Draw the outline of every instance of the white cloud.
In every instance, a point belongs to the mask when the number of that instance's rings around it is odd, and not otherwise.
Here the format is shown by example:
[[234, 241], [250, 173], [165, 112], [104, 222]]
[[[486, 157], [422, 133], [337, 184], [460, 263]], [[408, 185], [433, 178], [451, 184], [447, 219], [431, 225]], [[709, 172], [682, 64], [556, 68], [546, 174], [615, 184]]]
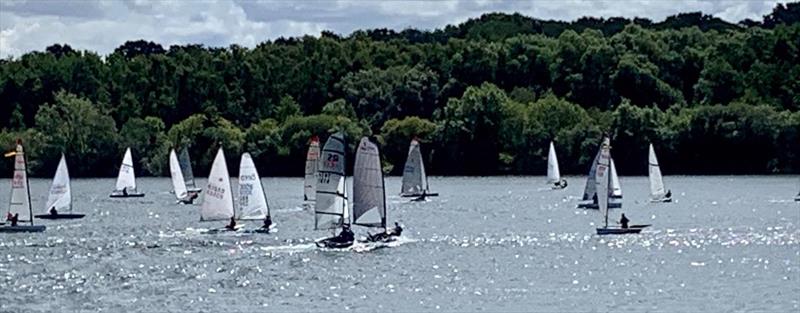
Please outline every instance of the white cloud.
[[162, 1], [129, 0], [117, 1], [83, 0], [69, 2], [57, 0], [1, 0], [0, 5], [0, 57], [17, 56], [30, 51], [41, 50], [54, 43], [66, 43], [76, 49], [96, 51], [105, 55], [128, 40], [144, 39], [162, 44], [165, 48], [173, 44], [199, 43], [210, 46], [226, 46], [232, 44], [252, 47], [265, 40], [306, 34], [317, 35], [323, 30], [331, 30], [337, 33], [348, 34], [357, 29], [382, 28], [403, 29], [409, 27], [424, 29], [440, 28], [448, 24], [459, 23], [487, 12], [517, 12], [540, 19], [574, 20], [583, 16], [608, 17], [616, 16], [633, 17], [646, 17], [656, 21], [662, 20], [667, 16], [683, 12], [700, 11], [734, 22], [747, 18], [758, 20], [775, 6], [776, 0], [746, 1], [675, 0], [609, 0], [601, 1], [573, 0], [558, 1], [550, 0], [516, 1], [483, 0], [469, 1], [360, 1], [348, 0], [326, 1], [319, 0], [275, 1], [225, 0], [213, 1], [185, 0]]

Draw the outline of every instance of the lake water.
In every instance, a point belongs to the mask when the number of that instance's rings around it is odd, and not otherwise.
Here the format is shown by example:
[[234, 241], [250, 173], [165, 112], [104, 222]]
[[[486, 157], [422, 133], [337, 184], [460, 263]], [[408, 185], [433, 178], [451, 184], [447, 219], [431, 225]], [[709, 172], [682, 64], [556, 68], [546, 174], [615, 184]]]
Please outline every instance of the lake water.
[[[330, 233], [313, 230], [313, 211], [302, 209], [302, 181], [298, 178], [263, 178], [278, 231], [272, 234], [203, 234], [201, 230], [223, 226], [224, 222], [199, 222], [199, 205], [175, 205], [168, 178], [144, 178], [136, 181], [145, 198], [109, 199], [114, 179], [73, 179], [74, 211], [88, 214], [85, 219], [69, 221], [41, 221], [48, 229], [38, 234], [0, 234], [0, 312], [183, 312], [322, 311], [333, 312], [418, 311], [443, 312], [552, 311], [566, 312], [585, 311], [737, 312], [742, 311], [793, 312], [800, 310], [800, 203], [791, 200], [800, 187], [798, 176], [664, 177], [676, 200], [671, 204], [648, 203], [646, 177], [623, 177], [624, 209], [611, 212], [615, 220], [624, 211], [633, 224], [654, 224], [639, 235], [597, 237], [594, 228], [603, 222], [599, 212], [574, 209], [586, 178], [569, 176], [570, 187], [559, 191], [543, 190], [543, 177], [431, 178], [431, 188], [442, 195], [424, 203], [411, 203], [396, 196], [401, 181], [396, 177], [387, 178], [389, 221], [400, 221], [405, 227], [404, 238], [387, 248], [326, 251], [315, 248], [312, 241]], [[43, 213], [49, 179], [32, 179], [34, 213]], [[8, 203], [8, 179], [0, 181], [0, 203]], [[357, 237], [367, 230], [356, 226]], [[250, 228], [258, 227], [258, 222], [248, 222]]]

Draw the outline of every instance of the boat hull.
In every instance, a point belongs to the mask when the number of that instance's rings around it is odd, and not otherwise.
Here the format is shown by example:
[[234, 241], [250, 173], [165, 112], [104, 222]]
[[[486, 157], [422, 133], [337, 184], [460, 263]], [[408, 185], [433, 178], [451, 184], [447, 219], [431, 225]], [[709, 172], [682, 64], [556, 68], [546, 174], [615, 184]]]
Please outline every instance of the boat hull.
[[653, 203], [671, 203], [672, 201], [672, 199], [670, 198], [665, 198], [661, 199], [651, 199], [650, 202]]
[[[589, 202], [591, 203], [579, 203], [577, 207], [577, 208], [588, 209], [592, 209], [596, 210], [600, 208], [599, 207], [597, 203], [593, 203]], [[608, 208], [611, 209], [617, 209], [622, 207], [622, 203], [620, 202], [609, 202], [608, 204]]]
[[633, 234], [637, 234], [641, 232], [643, 228], [650, 226], [649, 223], [645, 225], [632, 225], [627, 228], [615, 227], [611, 227], [597, 228], [596, 230], [598, 235], [612, 235]]
[[[401, 197], [419, 197], [423, 195], [424, 194], [418, 193], [420, 194], [413, 194], [403, 193], [405, 194], [400, 194]], [[436, 197], [440, 195], [437, 193], [426, 193], [425, 196], [428, 197]]]
[[42, 225], [19, 225], [15, 226], [4, 226], [0, 227], [0, 233], [23, 233], [38, 232], [42, 232], [46, 230], [46, 226]]
[[146, 195], [143, 193], [130, 193], [126, 194], [118, 193], [113, 193], [108, 196], [111, 198], [130, 198], [143, 197]]
[[325, 248], [338, 249], [345, 248], [349, 247], [353, 245], [353, 241], [343, 241], [345, 242], [338, 241], [334, 241], [333, 238], [335, 237], [330, 237], [332, 238], [327, 238], [319, 240], [315, 242], [316, 246], [320, 248]]
[[47, 214], [35, 215], [36, 218], [43, 219], [49, 219], [53, 220], [58, 219], [79, 219], [85, 217], [85, 214], [81, 214], [75, 213], [76, 214], [69, 213], [71, 214], [64, 214], [60, 213], [55, 215], [51, 214]]

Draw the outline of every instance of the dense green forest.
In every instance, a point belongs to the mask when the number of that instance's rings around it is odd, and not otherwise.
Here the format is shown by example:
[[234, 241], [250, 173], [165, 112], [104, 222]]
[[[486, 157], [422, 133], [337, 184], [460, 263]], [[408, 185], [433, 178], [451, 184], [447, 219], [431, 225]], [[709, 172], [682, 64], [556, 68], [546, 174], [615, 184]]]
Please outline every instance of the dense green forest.
[[[332, 130], [345, 130], [352, 149], [362, 135], [373, 135], [381, 142], [387, 171], [400, 173], [411, 137], [420, 137], [431, 174], [541, 174], [545, 172], [548, 141], [555, 141], [563, 173], [585, 174], [603, 133], [612, 134], [613, 156], [622, 175], [646, 174], [647, 143], [653, 142], [665, 174], [798, 173], [800, 164], [800, 3], [779, 5], [761, 21], [747, 20], [734, 24], [700, 13], [679, 14], [658, 22], [637, 18], [583, 18], [572, 22], [544, 21], [516, 14], [492, 13], [438, 30], [365, 30], [345, 36], [324, 31], [319, 37], [286, 38], [266, 41], [251, 49], [238, 46], [216, 48], [193, 45], [163, 47], [156, 42], [128, 41], [107, 56], [72, 49], [67, 43], [50, 45], [46, 50], [0, 60], [0, 146], [10, 150], [16, 137], [24, 139], [32, 174], [50, 177], [62, 152], [66, 154], [72, 176], [115, 176], [124, 148], [131, 146], [139, 175], [166, 175], [169, 147], [189, 146], [196, 173], [206, 175], [217, 146], [223, 145], [235, 175], [240, 152], [251, 152], [263, 175], [301, 175], [309, 136], [318, 135], [324, 140]], [[0, 175], [10, 176], [11, 161], [7, 163]]]

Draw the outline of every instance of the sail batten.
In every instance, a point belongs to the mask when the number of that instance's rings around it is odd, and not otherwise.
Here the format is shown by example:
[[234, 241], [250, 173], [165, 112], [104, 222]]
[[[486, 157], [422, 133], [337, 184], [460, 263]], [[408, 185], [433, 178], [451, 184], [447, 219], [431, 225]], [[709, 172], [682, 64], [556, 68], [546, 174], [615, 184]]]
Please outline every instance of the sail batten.
[[401, 191], [401, 195], [420, 195], [424, 192], [430, 192], [424, 164], [421, 152], [419, 142], [415, 139], [410, 142], [409, 150], [406, 162], [404, 166]]
[[254, 163], [249, 153], [244, 153], [241, 157], [239, 175], [239, 197], [240, 219], [261, 220], [269, 216], [269, 209], [268, 205], [261, 181]]
[[315, 195], [315, 229], [333, 229], [341, 226], [349, 221], [347, 206], [347, 201], [345, 177], [345, 150], [344, 133], [338, 132], [329, 137], [324, 146], [317, 165], [318, 171]]
[[318, 171], [317, 167], [320, 154], [319, 138], [315, 136], [311, 138], [306, 159], [304, 181], [304, 199], [307, 201], [314, 201], [315, 199]]
[[54, 208], [58, 211], [72, 211], [71, 198], [71, 190], [70, 179], [67, 166], [63, 153], [58, 165], [48, 194], [48, 198], [45, 209], [48, 210]]
[[201, 221], [227, 220], [234, 216], [234, 205], [229, 173], [225, 159], [223, 149], [219, 148], [212, 165], [204, 193], [205, 195], [203, 203], [201, 207]]
[[381, 167], [379, 150], [376, 144], [372, 142], [365, 136], [360, 141], [356, 155], [353, 177], [353, 223], [359, 225], [370, 227], [386, 227], [386, 217], [385, 194], [382, 171]]
[[188, 191], [180, 164], [174, 149], [171, 149], [169, 157], [169, 163], [171, 179], [173, 186], [174, 193], [177, 199], [183, 199], [188, 196]]

